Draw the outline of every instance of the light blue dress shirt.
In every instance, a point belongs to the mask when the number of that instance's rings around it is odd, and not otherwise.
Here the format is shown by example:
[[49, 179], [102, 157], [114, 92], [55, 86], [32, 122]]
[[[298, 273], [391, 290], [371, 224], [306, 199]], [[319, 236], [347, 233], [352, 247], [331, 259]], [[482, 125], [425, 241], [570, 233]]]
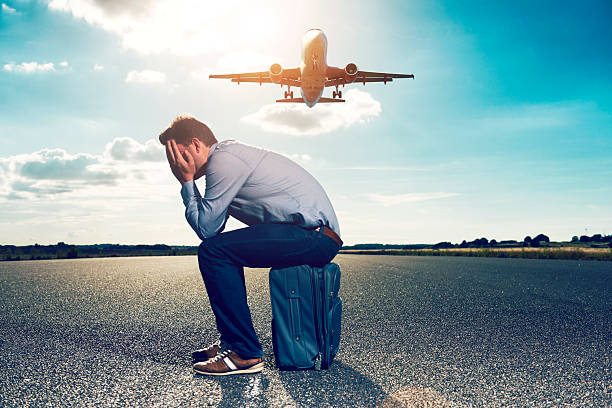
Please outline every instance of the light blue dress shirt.
[[310, 229], [325, 225], [340, 235], [338, 220], [331, 203], [323, 188], [314, 177], [297, 164], [286, 157], [276, 153], [230, 140], [212, 144], [209, 154], [205, 172], [206, 186], [204, 197], [201, 196], [193, 180], [184, 183], [181, 189], [181, 195], [186, 208], [185, 215], [188, 222], [199, 237], [203, 239], [214, 236], [223, 231], [227, 218], [231, 216], [248, 225], [267, 223], [287, 223]]

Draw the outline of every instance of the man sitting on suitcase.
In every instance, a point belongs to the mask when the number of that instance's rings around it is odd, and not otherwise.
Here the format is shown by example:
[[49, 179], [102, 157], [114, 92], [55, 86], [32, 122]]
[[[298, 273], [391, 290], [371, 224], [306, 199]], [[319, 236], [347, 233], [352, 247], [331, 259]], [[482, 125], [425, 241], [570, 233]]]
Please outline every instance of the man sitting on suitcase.
[[[285, 156], [230, 140], [219, 142], [205, 124], [190, 116], [178, 116], [158, 138], [165, 145], [168, 162], [173, 173], [182, 185], [181, 194], [186, 209], [185, 214], [188, 223], [202, 240], [198, 252], [199, 265], [220, 335], [219, 342], [193, 353], [195, 371], [200, 374], [221, 375], [261, 372], [263, 368], [263, 351], [253, 327], [247, 299], [243, 267], [286, 267], [306, 264], [316, 266], [323, 266], [332, 260], [341, 246], [338, 221], [331, 203], [322, 187], [312, 175]], [[229, 215], [250, 226], [249, 227], [222, 233]], [[206, 187], [203, 197], [193, 181], [205, 175]]]

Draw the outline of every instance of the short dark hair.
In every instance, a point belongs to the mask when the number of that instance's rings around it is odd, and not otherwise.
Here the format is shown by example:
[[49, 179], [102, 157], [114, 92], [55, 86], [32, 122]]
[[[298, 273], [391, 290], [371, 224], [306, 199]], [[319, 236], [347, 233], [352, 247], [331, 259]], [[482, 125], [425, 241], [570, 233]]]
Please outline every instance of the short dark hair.
[[207, 146], [211, 146], [218, 141], [207, 125], [189, 115], [178, 115], [173, 121], [170, 126], [159, 135], [159, 140], [161, 144], [166, 145], [167, 142], [172, 139], [185, 146], [190, 145], [192, 138], [196, 138], [203, 142]]

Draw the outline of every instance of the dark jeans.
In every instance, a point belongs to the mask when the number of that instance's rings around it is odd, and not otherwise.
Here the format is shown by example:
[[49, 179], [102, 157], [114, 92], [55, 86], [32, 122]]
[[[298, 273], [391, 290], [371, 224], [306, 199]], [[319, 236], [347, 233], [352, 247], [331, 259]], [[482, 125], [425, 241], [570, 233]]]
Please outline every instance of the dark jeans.
[[223, 233], [202, 241], [198, 251], [199, 266], [206, 288], [221, 339], [244, 359], [263, 357], [263, 350], [253, 327], [250, 311], [247, 303], [247, 299], [243, 266], [252, 267], [268, 267], [275, 268], [302, 265], [322, 266], [330, 262], [339, 250], [337, 243], [319, 231], [307, 230], [294, 225], [284, 224], [261, 224]]

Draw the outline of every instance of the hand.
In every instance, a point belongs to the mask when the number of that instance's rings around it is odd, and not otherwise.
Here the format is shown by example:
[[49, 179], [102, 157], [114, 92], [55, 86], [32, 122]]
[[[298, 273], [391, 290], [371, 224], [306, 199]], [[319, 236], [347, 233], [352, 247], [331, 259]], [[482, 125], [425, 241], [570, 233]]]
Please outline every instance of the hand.
[[180, 183], [183, 184], [188, 181], [193, 180], [196, 171], [194, 159], [187, 149], [181, 155], [181, 153], [175, 141], [171, 139], [166, 144], [166, 154], [172, 172]]

